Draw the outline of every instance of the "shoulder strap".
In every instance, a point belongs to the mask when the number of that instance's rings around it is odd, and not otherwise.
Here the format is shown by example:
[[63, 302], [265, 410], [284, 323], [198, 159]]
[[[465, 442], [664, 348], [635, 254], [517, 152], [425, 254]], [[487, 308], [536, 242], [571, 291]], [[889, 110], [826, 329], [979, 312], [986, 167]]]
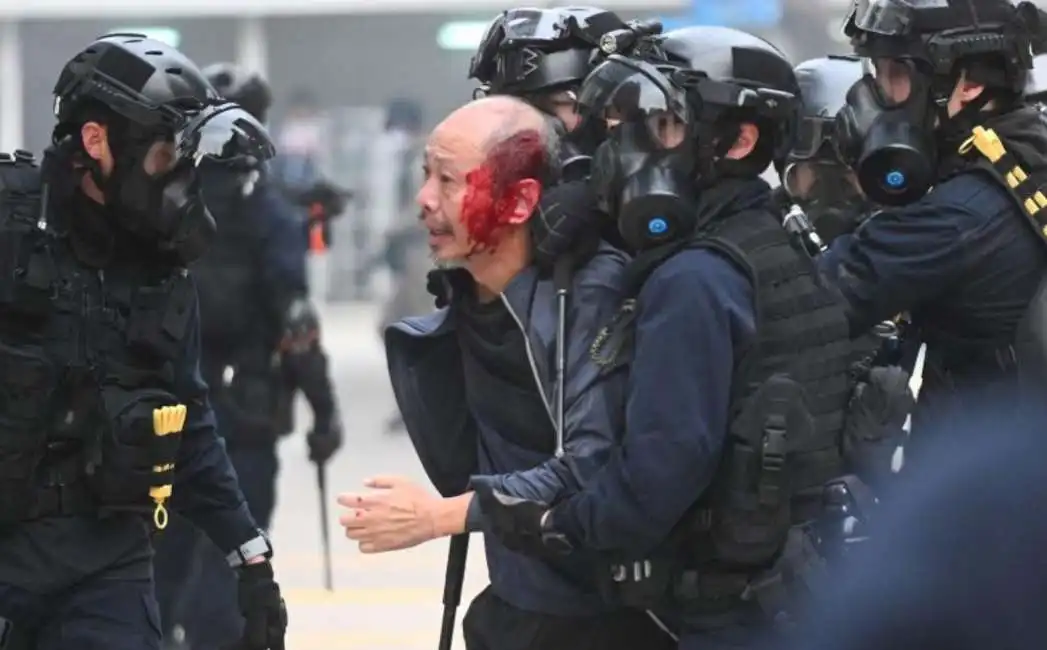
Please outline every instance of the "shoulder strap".
[[1041, 173], [1035, 174], [1036, 179], [1025, 171], [1016, 157], [1007, 151], [999, 136], [991, 129], [977, 126], [970, 137], [960, 146], [959, 153], [963, 156], [976, 149], [983, 157], [979, 166], [993, 174], [1008, 191], [1022, 214], [1047, 246], [1047, 204], [1047, 196], [1041, 188], [1047, 180]]

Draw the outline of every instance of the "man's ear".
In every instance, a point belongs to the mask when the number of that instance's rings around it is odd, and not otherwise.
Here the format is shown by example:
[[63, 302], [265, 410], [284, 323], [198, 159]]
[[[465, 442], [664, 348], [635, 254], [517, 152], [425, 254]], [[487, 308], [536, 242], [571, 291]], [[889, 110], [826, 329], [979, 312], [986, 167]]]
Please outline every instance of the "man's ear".
[[513, 225], [519, 225], [527, 222], [531, 217], [537, 207], [541, 197], [542, 184], [535, 179], [524, 179], [516, 183], [515, 190], [515, 201], [508, 222]]
[[108, 159], [111, 155], [107, 138], [107, 127], [96, 122], [86, 122], [81, 129], [81, 136], [84, 151], [93, 159], [97, 161]]
[[758, 142], [759, 136], [759, 128], [754, 124], [746, 122], [739, 125], [738, 135], [733, 145], [724, 156], [728, 159], [737, 160], [742, 160], [753, 152]]

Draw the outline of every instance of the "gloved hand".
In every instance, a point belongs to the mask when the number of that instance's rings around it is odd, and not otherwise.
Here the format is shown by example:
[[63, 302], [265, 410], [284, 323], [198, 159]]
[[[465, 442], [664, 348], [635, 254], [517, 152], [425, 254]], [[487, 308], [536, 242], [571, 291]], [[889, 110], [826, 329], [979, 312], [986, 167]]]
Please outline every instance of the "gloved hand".
[[584, 258], [599, 241], [599, 236], [605, 217], [594, 208], [596, 201], [590, 185], [586, 180], [561, 183], [545, 190], [536, 215], [529, 222], [531, 230], [535, 264], [542, 268], [551, 269], [557, 258], [570, 253], [578, 253], [578, 258]]
[[564, 535], [552, 529], [552, 519], [550, 507], [545, 503], [512, 497], [483, 486], [476, 486], [476, 496], [479, 500], [485, 519], [491, 526], [493, 534], [510, 550], [526, 555], [541, 557], [564, 555], [570, 552], [574, 548]]
[[340, 420], [337, 413], [333, 416], [316, 422], [313, 429], [307, 434], [307, 443], [309, 451], [309, 461], [318, 464], [325, 464], [341, 448], [343, 440], [343, 433]]
[[288, 621], [286, 607], [278, 585], [275, 581], [271, 564], [267, 561], [261, 563], [244, 565], [239, 570], [239, 603], [241, 612], [245, 619], [242, 639], [237, 647], [243, 650], [285, 650], [284, 638]]

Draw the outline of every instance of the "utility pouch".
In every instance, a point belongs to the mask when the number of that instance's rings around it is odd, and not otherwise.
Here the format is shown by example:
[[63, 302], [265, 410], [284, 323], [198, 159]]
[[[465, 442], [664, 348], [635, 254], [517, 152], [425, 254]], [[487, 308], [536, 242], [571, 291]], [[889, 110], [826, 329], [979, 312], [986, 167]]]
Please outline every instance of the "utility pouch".
[[191, 279], [186, 275], [178, 274], [157, 287], [140, 287], [133, 296], [127, 327], [126, 341], [128, 346], [163, 360], [174, 360], [179, 353], [188, 330], [195, 295]]
[[151, 512], [150, 489], [173, 484], [174, 467], [181, 441], [181, 429], [161, 434], [157, 429], [155, 412], [179, 405], [178, 398], [164, 391], [148, 389], [127, 390], [111, 385], [102, 388], [102, 399], [105, 417], [98, 446], [100, 458], [98, 465], [87, 478], [88, 485], [105, 510], [120, 511]]
[[35, 507], [34, 482], [37, 468], [45, 453], [47, 440], [46, 416], [50, 411], [59, 380], [58, 372], [41, 348], [33, 346], [13, 346], [0, 341], [0, 526], [23, 520], [33, 512]]
[[760, 567], [773, 560], [784, 543], [792, 522], [791, 504], [792, 492], [789, 457], [791, 439], [809, 439], [814, 426], [802, 387], [786, 375], [773, 375], [758, 388], [747, 405], [732, 424], [727, 447], [711, 497], [712, 519], [708, 534], [716, 560], [730, 565]]

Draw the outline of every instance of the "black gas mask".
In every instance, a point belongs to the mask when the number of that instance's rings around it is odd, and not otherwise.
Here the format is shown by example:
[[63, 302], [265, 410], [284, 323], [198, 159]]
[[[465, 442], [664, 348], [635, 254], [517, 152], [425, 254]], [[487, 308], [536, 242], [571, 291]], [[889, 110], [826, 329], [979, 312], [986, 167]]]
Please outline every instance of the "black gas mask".
[[602, 210], [616, 217], [620, 234], [631, 249], [640, 250], [651, 248], [688, 234], [696, 219], [696, 204], [694, 193], [695, 162], [692, 152], [691, 122], [684, 91], [673, 86], [666, 77], [650, 64], [613, 56], [594, 70], [584, 85], [579, 98], [580, 110], [588, 120], [594, 115], [618, 121], [595, 152], [591, 179]]
[[[873, 212], [873, 206], [855, 185], [851, 170], [840, 162], [822, 161], [801, 161], [788, 166], [783, 177], [783, 183], [791, 198], [802, 208], [821, 239], [828, 244], [841, 235], [852, 232]], [[811, 175], [806, 187], [802, 187], [798, 178], [803, 167]]]
[[[121, 145], [113, 173], [100, 184], [122, 227], [142, 238], [154, 241], [162, 251], [173, 253], [182, 263], [188, 264], [203, 254], [217, 230], [213, 210], [221, 203], [214, 200], [235, 191], [242, 184], [245, 165], [267, 160], [273, 156], [275, 149], [264, 127], [252, 116], [235, 104], [225, 103], [207, 107], [188, 117], [180, 129], [170, 138], [131, 134]], [[174, 163], [161, 173], [151, 173], [147, 166], [167, 161], [156, 150], [173, 151]]]
[[936, 114], [931, 105], [931, 76], [920, 72], [912, 61], [883, 58], [874, 63], [865, 62], [868, 71], [848, 92], [845, 105], [837, 115], [837, 146], [842, 160], [855, 171], [863, 192], [872, 203], [892, 206], [910, 204], [925, 195], [936, 180], [937, 155], [934, 131]]

